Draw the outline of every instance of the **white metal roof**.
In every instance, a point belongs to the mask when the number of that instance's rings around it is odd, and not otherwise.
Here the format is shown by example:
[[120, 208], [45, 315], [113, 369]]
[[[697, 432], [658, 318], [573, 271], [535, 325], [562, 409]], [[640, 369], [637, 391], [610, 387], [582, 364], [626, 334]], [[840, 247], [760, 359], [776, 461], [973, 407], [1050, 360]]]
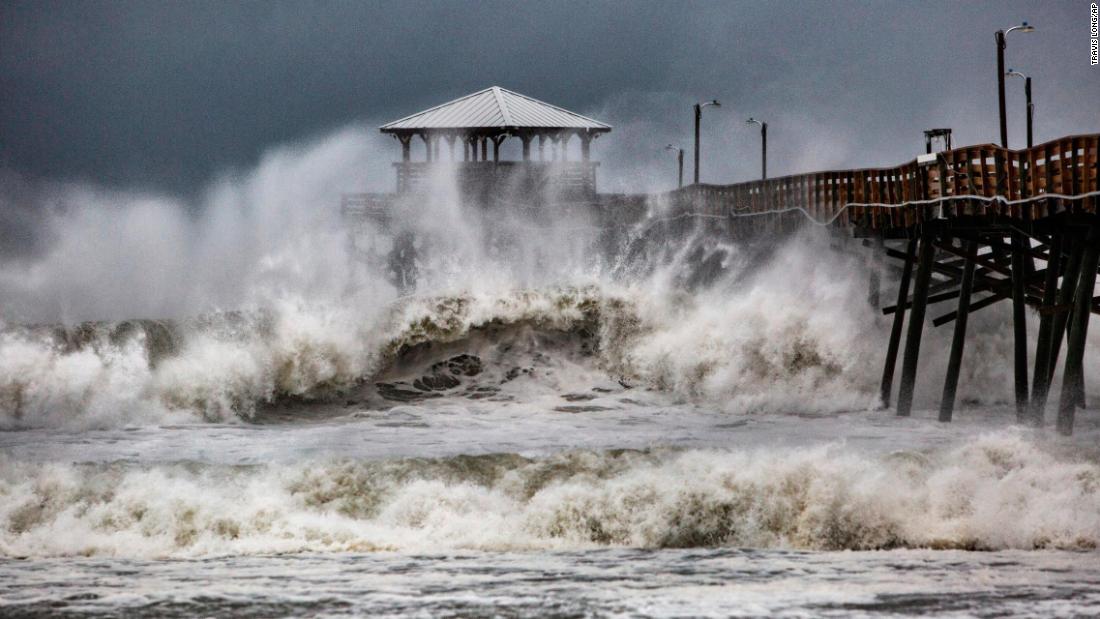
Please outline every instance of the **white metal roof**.
[[469, 129], [524, 129], [584, 129], [592, 131], [610, 131], [612, 127], [598, 121], [509, 90], [494, 86], [386, 124], [379, 128], [384, 132], [422, 130]]

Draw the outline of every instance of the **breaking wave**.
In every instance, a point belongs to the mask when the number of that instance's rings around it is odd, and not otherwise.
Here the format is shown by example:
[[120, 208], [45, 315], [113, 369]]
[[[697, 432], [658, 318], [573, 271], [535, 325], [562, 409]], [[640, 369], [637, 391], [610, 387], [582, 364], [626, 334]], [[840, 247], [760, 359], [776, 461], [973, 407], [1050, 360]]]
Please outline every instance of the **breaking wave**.
[[[87, 428], [166, 423], [246, 420], [287, 403], [359, 402], [365, 406], [386, 405], [387, 395], [457, 395], [455, 376], [441, 378], [440, 370], [455, 354], [477, 357], [479, 379], [459, 381], [467, 392], [489, 393], [521, 372], [532, 389], [539, 382], [573, 389], [613, 380], [696, 400], [714, 409], [735, 412], [832, 412], [875, 407], [880, 360], [889, 322], [866, 302], [866, 277], [849, 255], [829, 251], [824, 242], [802, 237], [750, 271], [735, 264], [710, 285], [689, 290], [668, 271], [655, 270], [628, 283], [603, 282], [535, 288], [469, 289], [447, 296], [411, 296], [385, 307], [284, 301], [260, 310], [216, 314], [190, 320], [86, 323], [72, 327], [10, 327], [0, 332], [0, 428], [56, 427]], [[1010, 343], [1000, 327], [1004, 317], [991, 314], [974, 320], [975, 341], [960, 385], [960, 398], [967, 402], [998, 405], [1010, 396]], [[942, 375], [943, 360], [929, 354], [923, 362], [925, 375]], [[923, 381], [917, 403], [935, 401], [938, 385]], [[557, 375], [555, 355], [567, 357], [574, 371], [567, 379]], [[948, 338], [945, 330], [928, 330], [927, 339]]]
[[468, 336], [472, 330], [490, 324], [536, 323], [547, 328], [569, 329], [584, 317], [591, 299], [583, 291], [554, 294], [517, 293], [499, 298], [464, 296], [436, 299], [410, 299], [382, 318], [324, 306], [283, 305], [276, 310], [218, 315], [187, 322], [129, 321], [118, 323], [88, 323], [72, 328], [14, 328], [0, 334], [0, 428], [70, 425], [89, 427], [168, 421], [226, 420], [252, 417], [261, 406], [290, 398], [321, 401], [345, 394], [371, 377], [403, 351], [430, 343], [442, 344]]
[[[852, 334], [860, 330], [853, 317], [806, 309], [781, 314], [764, 310], [762, 293], [752, 289], [733, 299], [724, 291], [670, 294], [637, 286], [588, 286], [405, 298], [382, 314], [359, 314], [346, 308], [288, 303], [271, 310], [215, 315], [191, 321], [127, 321], [119, 323], [87, 323], [73, 327], [10, 328], [0, 334], [0, 427], [108, 427], [131, 424], [251, 418], [260, 410], [290, 400], [322, 402], [365, 394], [379, 377], [426, 371], [444, 353], [484, 352], [509, 368], [532, 369], [549, 354], [568, 354], [590, 370], [593, 379], [610, 378], [696, 398], [722, 400], [722, 407], [765, 411], [793, 409], [834, 410], [870, 407], [873, 381], [865, 360], [871, 348], [852, 355]], [[519, 359], [521, 333], [547, 340], [555, 337], [569, 339], [571, 350], [540, 351], [534, 345]], [[869, 308], [863, 317], [874, 324]]]
[[575, 549], [608, 546], [657, 548], [739, 546], [815, 549], [875, 549], [909, 547], [981, 549], [1095, 548], [1100, 539], [1100, 465], [1049, 453], [1019, 433], [1002, 430], [964, 446], [930, 453], [902, 452], [879, 456], [860, 454], [839, 445], [796, 450], [649, 452], [572, 452], [534, 459], [512, 454], [371, 462], [350, 461], [245, 467], [181, 464], [141, 467], [119, 463], [94, 465], [0, 462], [0, 554], [6, 557], [92, 555], [159, 557], [295, 552]]

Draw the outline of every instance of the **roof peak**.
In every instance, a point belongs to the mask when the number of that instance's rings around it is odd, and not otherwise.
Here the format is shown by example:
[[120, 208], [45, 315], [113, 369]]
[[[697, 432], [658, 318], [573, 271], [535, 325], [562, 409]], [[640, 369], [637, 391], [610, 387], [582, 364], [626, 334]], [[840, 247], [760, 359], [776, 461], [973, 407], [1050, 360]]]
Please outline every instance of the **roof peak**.
[[380, 131], [389, 133], [440, 130], [500, 129], [504, 130], [525, 129], [564, 130], [569, 129], [596, 132], [606, 132], [612, 130], [609, 125], [497, 85], [494, 85], [380, 126]]

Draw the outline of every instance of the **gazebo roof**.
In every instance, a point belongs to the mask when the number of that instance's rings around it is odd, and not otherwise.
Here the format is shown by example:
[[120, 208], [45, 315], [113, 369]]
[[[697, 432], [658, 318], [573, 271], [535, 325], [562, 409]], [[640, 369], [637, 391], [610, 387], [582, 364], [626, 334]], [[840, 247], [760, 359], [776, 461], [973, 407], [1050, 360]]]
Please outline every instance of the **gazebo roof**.
[[541, 130], [577, 130], [593, 132], [607, 132], [611, 130], [610, 126], [590, 118], [509, 90], [494, 86], [383, 125], [379, 129], [384, 133], [399, 133], [440, 130], [485, 130], [489, 129], [512, 130], [522, 129]]

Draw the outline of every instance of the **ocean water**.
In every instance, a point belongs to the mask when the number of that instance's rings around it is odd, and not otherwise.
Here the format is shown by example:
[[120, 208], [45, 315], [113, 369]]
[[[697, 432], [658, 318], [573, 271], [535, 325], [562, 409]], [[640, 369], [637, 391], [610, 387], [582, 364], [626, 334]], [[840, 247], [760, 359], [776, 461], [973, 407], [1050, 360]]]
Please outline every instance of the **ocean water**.
[[437, 401], [367, 413], [356, 411], [319, 420], [6, 432], [2, 435], [0, 605], [3, 616], [653, 616], [1083, 616], [1100, 612], [1100, 460], [1095, 453], [1100, 417], [1090, 410], [1075, 441], [1010, 426], [1008, 408], [966, 411], [966, 420], [948, 427], [927, 418], [900, 420], [880, 411], [792, 415], [729, 414], [694, 405], [624, 404], [626, 390], [588, 401], [596, 411], [557, 411], [524, 403], [509, 407]]
[[[300, 152], [276, 152], [246, 179], [213, 187], [199, 217], [184, 218], [175, 204], [156, 199], [73, 190], [54, 222], [53, 244], [32, 260], [4, 264], [0, 286], [5, 298], [0, 335], [0, 616], [228, 616], [619, 617], [754, 616], [1086, 616], [1100, 613], [1100, 379], [1100, 335], [1091, 332], [1086, 362], [1089, 409], [1079, 411], [1074, 437], [1016, 425], [1011, 399], [1011, 345], [1008, 309], [996, 306], [973, 316], [954, 424], [934, 422], [950, 332], [927, 327], [914, 417], [902, 419], [877, 406], [878, 383], [889, 321], [867, 302], [869, 264], [857, 243], [816, 229], [750, 246], [726, 246], [694, 224], [664, 229], [659, 203], [632, 229], [610, 240], [574, 212], [551, 220], [499, 211], [482, 218], [456, 206], [445, 184], [406, 221], [350, 231], [331, 210], [302, 213], [301, 202], [328, 198], [329, 185], [357, 162], [354, 141], [340, 135]], [[398, 286], [385, 258], [404, 230], [416, 234], [415, 288]], [[892, 272], [883, 271], [884, 298], [891, 298]], [[172, 232], [164, 250], [148, 237]]]

